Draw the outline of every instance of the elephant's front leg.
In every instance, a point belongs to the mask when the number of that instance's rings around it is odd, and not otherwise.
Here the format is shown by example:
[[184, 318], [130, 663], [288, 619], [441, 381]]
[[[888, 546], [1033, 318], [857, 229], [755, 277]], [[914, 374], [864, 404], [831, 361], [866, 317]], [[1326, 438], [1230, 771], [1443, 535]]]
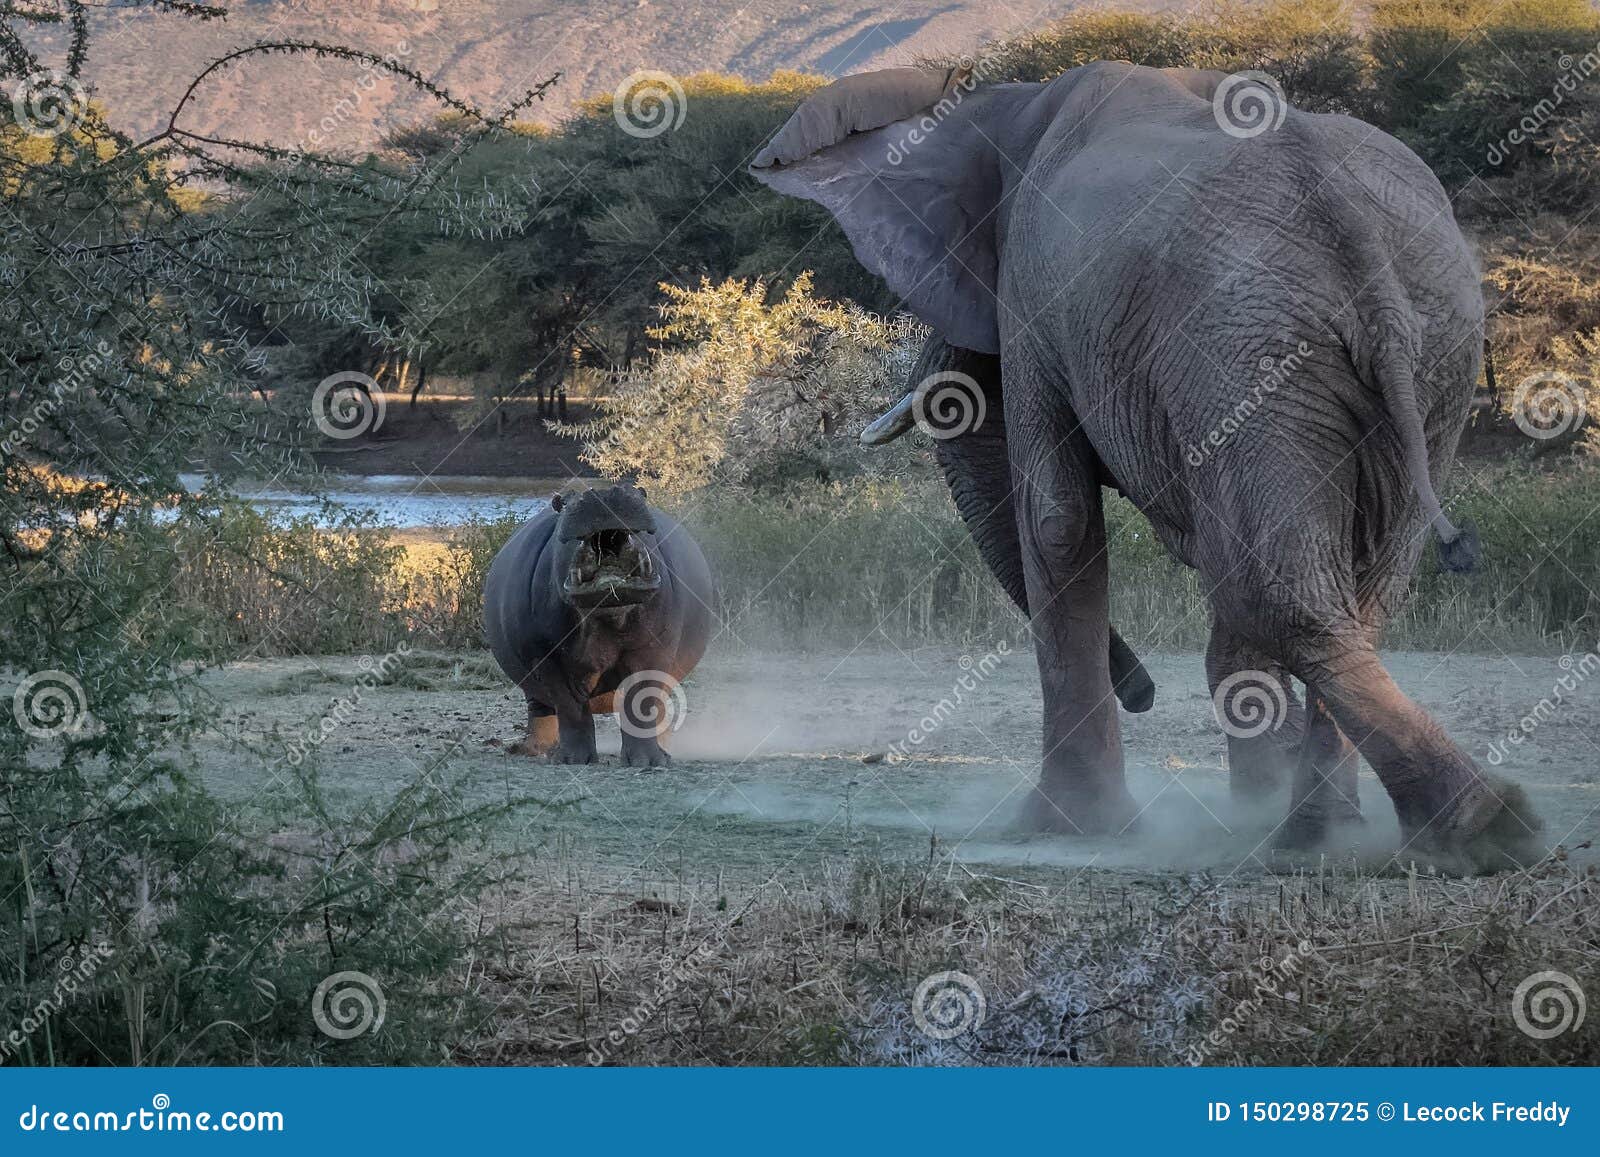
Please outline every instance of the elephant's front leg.
[[1119, 833], [1129, 828], [1138, 809], [1126, 788], [1115, 693], [1108, 660], [1109, 628], [1107, 552], [1100, 490], [1092, 449], [1067, 412], [1057, 422], [1035, 412], [1010, 427], [1020, 435], [1012, 439], [1012, 466], [1026, 586], [1044, 699], [1044, 748], [1039, 782], [1030, 795], [1024, 819], [1034, 829], [1070, 833]]

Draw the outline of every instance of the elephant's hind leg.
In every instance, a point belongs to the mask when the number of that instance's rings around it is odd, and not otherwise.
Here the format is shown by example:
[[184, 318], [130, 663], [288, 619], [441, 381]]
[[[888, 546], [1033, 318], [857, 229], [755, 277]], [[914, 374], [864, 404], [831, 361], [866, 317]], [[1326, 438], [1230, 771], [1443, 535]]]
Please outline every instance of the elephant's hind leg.
[[1227, 737], [1230, 792], [1236, 802], [1255, 803], [1271, 795], [1289, 780], [1296, 764], [1306, 716], [1284, 667], [1217, 619], [1213, 623], [1205, 658], [1207, 679], [1216, 718]]
[[1464, 869], [1499, 869], [1524, 861], [1537, 852], [1536, 837], [1540, 826], [1521, 788], [1486, 775], [1446, 734], [1436, 721], [1397, 687], [1367, 638], [1323, 635], [1296, 644], [1291, 669], [1322, 695], [1335, 722], [1373, 766], [1395, 806], [1404, 842], [1399, 856], [1440, 854]]
[[1362, 823], [1357, 784], [1359, 756], [1352, 742], [1341, 732], [1329, 710], [1324, 696], [1314, 686], [1308, 686], [1305, 730], [1295, 774], [1289, 810], [1278, 834], [1278, 846], [1307, 850], [1324, 843], [1341, 826]]
[[[1030, 794], [1024, 820], [1034, 829], [1076, 834], [1118, 834], [1129, 827], [1138, 810], [1126, 788], [1116, 700], [1108, 659], [1109, 621], [1106, 543], [1099, 483], [1093, 453], [1070, 412], [1052, 406], [1051, 412], [1019, 414], [1011, 447], [1023, 565], [1044, 700], [1044, 746], [1039, 783]], [[1007, 401], [1009, 422], [1014, 401], [1030, 396], [1026, 389]]]

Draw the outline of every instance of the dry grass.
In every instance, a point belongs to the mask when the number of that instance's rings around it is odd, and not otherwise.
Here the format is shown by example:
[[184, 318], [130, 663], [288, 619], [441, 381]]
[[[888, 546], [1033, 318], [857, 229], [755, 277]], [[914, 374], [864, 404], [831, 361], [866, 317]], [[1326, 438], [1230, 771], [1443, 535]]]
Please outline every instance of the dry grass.
[[[869, 856], [746, 890], [709, 878], [656, 891], [586, 877], [574, 867], [519, 895], [497, 914], [503, 952], [468, 966], [469, 984], [491, 1009], [484, 1036], [457, 1049], [462, 1063], [623, 1064], [1592, 1064], [1600, 1057], [1595, 1023], [1540, 1041], [1517, 1028], [1512, 993], [1531, 974], [1559, 970], [1593, 991], [1600, 954], [1600, 878], [1557, 854], [1526, 871], [1489, 880], [1372, 874], [1332, 864], [1248, 880], [1081, 873], [1061, 884], [978, 875], [932, 849], [924, 864], [891, 866]], [[933, 1039], [914, 1022], [913, 993], [924, 978], [950, 969], [969, 975], [982, 992], [987, 1012], [980, 1026], [947, 1040]]]
[[[855, 482], [804, 486], [782, 497], [711, 495], [687, 500], [674, 510], [708, 555], [717, 584], [720, 617], [737, 624], [733, 642], [753, 648], [911, 647], [1017, 637], [1026, 625], [988, 570], [939, 482]], [[182, 539], [175, 599], [196, 611], [221, 656], [382, 652], [404, 640], [414, 647], [469, 648], [482, 645], [482, 585], [492, 558], [518, 523], [513, 517], [402, 532], [359, 525], [332, 531], [237, 510], [212, 530]], [[1600, 522], [1586, 516], [1600, 504], [1600, 469], [1587, 462], [1548, 472], [1519, 467], [1462, 465], [1447, 498], [1452, 513], [1478, 525], [1487, 563], [1467, 578], [1440, 573], [1429, 551], [1413, 581], [1413, 596], [1386, 631], [1385, 645], [1396, 648], [1587, 649], [1600, 626]], [[1133, 505], [1117, 498], [1107, 504], [1113, 619], [1139, 650], [1200, 649], [1208, 637], [1210, 616], [1203, 579], [1172, 561]]]

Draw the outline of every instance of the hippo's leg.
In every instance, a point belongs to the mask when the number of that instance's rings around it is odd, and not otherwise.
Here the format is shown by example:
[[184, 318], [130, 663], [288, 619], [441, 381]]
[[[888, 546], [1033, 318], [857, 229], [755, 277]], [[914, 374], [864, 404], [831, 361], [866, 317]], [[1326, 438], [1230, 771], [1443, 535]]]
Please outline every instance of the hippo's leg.
[[625, 766], [638, 766], [647, 767], [668, 766], [672, 763], [670, 754], [664, 750], [660, 744], [658, 735], [635, 736], [624, 730], [622, 734], [622, 745], [621, 749], [622, 761]]
[[626, 697], [619, 691], [613, 698], [613, 704], [621, 731], [621, 755], [624, 766], [658, 767], [671, 765], [671, 757], [660, 745], [660, 736], [668, 729], [671, 694], [669, 687], [658, 679], [631, 677]]
[[512, 754], [542, 757], [553, 751], [558, 745], [558, 730], [556, 714], [549, 708], [530, 701], [528, 705], [528, 724], [525, 738], [512, 746], [509, 750]]
[[584, 704], [571, 713], [563, 712], [557, 715], [558, 743], [556, 750], [550, 754], [552, 762], [568, 764], [590, 764], [598, 762], [594, 720]]

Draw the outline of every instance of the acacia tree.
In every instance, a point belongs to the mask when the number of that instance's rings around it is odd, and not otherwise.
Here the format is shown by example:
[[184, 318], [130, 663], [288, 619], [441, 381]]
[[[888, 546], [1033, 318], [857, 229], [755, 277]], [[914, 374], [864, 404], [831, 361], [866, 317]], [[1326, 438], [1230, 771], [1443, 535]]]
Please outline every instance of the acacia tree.
[[854, 437], [904, 377], [924, 329], [907, 316], [886, 319], [851, 304], [842, 305], [812, 296], [811, 274], [803, 272], [777, 302], [769, 302], [767, 284], [731, 278], [716, 284], [704, 279], [694, 290], [662, 284], [661, 323], [648, 334], [663, 345], [647, 362], [619, 376], [598, 419], [588, 424], [556, 427], [586, 439], [584, 459], [606, 475], [635, 477], [654, 489], [678, 495], [717, 481], [748, 483], [776, 459], [808, 451], [837, 453], [854, 444]]
[[[185, 127], [186, 94], [161, 132], [131, 140], [88, 98], [81, 77], [89, 49], [88, 3], [0, 9], [0, 522], [0, 860], [0, 967], [7, 976], [0, 1021], [30, 1027], [23, 1046], [8, 1043], [0, 1060], [168, 1062], [205, 1035], [197, 1056], [284, 1056], [285, 1042], [309, 1035], [302, 1016], [317, 953], [274, 955], [283, 938], [316, 935], [323, 956], [391, 949], [408, 915], [395, 911], [370, 855], [399, 817], [454, 814], [460, 803], [438, 788], [401, 793], [378, 826], [327, 859], [320, 885], [283, 894], [281, 863], [262, 853], [194, 777], [187, 742], [207, 716], [195, 675], [209, 656], [191, 615], [170, 598], [181, 532], [204, 535], [230, 503], [228, 480], [241, 471], [268, 478], [303, 469], [310, 409], [254, 402], [266, 365], [254, 336], [306, 317], [403, 342], [370, 306], [386, 287], [359, 260], [359, 242], [377, 224], [401, 215], [457, 232], [496, 228], [494, 204], [455, 197], [448, 164], [410, 171], [207, 137]], [[459, 153], [494, 134], [544, 86], [490, 118], [392, 60], [351, 48], [285, 41], [243, 48], [205, 69], [194, 86], [218, 82], [237, 61], [262, 53], [316, 56], [389, 71], [429, 93], [463, 117]], [[50, 1005], [55, 977], [100, 962], [94, 993], [79, 996], [69, 1017]], [[29, 24], [65, 23], [69, 34], [65, 58], [47, 62], [30, 47]], [[447, 936], [437, 928], [410, 929], [409, 946], [425, 967], [442, 967]], [[332, 822], [305, 770], [295, 768], [311, 830]], [[174, 0], [142, 0], [145, 6], [204, 21], [224, 11]], [[411, 914], [429, 907], [414, 885], [447, 849], [435, 846], [410, 876]], [[211, 1025], [268, 1025], [249, 1042]], [[198, 494], [180, 476], [195, 469], [209, 476]]]

